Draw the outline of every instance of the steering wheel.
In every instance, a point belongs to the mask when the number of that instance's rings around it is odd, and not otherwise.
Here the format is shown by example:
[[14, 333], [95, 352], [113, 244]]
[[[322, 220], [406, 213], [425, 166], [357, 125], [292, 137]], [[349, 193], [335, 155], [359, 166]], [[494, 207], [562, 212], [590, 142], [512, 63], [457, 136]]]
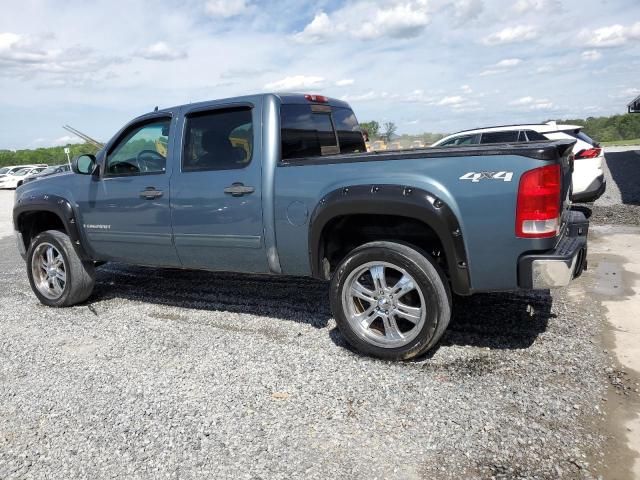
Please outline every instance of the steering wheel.
[[[147, 172], [148, 170], [146, 163], [146, 162], [142, 161], [142, 157], [146, 154], [150, 154], [155, 156], [159, 158], [161, 160], [166, 160], [166, 158], [156, 151], [154, 150], [142, 150], [137, 154], [136, 159], [140, 172]], [[142, 166], [142, 165], [144, 164], [144, 170]]]

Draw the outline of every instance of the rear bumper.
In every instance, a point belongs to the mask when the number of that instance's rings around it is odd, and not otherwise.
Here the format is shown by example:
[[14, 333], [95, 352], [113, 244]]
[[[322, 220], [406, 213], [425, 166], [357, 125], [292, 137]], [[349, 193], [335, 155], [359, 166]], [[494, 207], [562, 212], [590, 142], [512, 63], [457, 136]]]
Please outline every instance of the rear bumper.
[[564, 236], [554, 249], [546, 252], [527, 254], [520, 257], [518, 267], [518, 279], [519, 287], [523, 289], [546, 289], [563, 287], [569, 284], [571, 280], [578, 277], [587, 267], [587, 238], [589, 222], [582, 212], [571, 211], [569, 221]]
[[600, 175], [593, 181], [585, 191], [577, 193], [574, 193], [571, 197], [572, 202], [591, 202], [597, 200], [605, 192], [606, 188], [606, 181], [604, 175]]

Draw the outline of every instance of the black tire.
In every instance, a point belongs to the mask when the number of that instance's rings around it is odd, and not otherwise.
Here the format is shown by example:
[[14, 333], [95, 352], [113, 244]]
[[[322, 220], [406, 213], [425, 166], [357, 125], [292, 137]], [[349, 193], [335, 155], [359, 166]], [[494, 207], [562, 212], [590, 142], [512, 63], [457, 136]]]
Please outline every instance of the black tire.
[[[362, 353], [387, 360], [407, 360], [421, 355], [436, 346], [448, 326], [451, 316], [451, 294], [448, 282], [443, 272], [428, 254], [408, 245], [387, 241], [366, 243], [350, 252], [337, 268], [331, 281], [330, 290], [331, 308], [340, 331], [350, 345]], [[365, 277], [354, 277], [363, 268], [375, 262], [382, 262], [393, 267], [387, 266], [383, 271], [398, 267], [413, 277], [416, 295], [422, 294], [424, 314], [422, 327], [418, 323], [407, 336], [407, 343], [400, 346], [381, 346], [371, 342], [369, 337], [363, 333], [356, 331], [349, 321], [349, 307], [344, 305], [343, 294], [347, 295], [345, 289], [349, 288], [347, 281], [351, 284], [353, 278], [360, 279]], [[386, 337], [386, 325], [382, 337]], [[373, 307], [375, 303], [369, 302], [369, 306]], [[415, 338], [409, 339], [414, 334]]]
[[[51, 230], [40, 233], [32, 240], [27, 253], [27, 273], [32, 290], [41, 303], [53, 307], [68, 307], [85, 301], [92, 293], [95, 282], [95, 269], [93, 263], [82, 261], [77, 254], [69, 238], [65, 233], [55, 230]], [[44, 244], [53, 245], [63, 258], [66, 279], [62, 292], [58, 298], [49, 298], [38, 289], [33, 271], [34, 253]]]

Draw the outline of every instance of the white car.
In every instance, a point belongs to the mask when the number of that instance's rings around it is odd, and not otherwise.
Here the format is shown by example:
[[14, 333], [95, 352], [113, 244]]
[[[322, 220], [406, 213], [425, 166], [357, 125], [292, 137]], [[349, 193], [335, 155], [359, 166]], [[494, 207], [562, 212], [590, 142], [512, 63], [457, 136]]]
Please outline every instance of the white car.
[[541, 141], [549, 140], [570, 139], [576, 141], [573, 151], [575, 157], [571, 200], [575, 202], [588, 202], [596, 200], [604, 193], [606, 186], [603, 169], [604, 150], [601, 146], [582, 131], [583, 126], [571, 125], [558, 125], [555, 121], [542, 124], [516, 125], [492, 127], [463, 131], [448, 136], [435, 143], [431, 147], [442, 147], [468, 145]]
[[24, 167], [0, 178], [0, 189], [15, 189], [24, 183], [25, 178], [30, 175], [43, 171], [46, 167]]
[[12, 173], [27, 167], [45, 167], [48, 165], [42, 164], [27, 164], [29, 165], [8, 166], [0, 168], [0, 179]]

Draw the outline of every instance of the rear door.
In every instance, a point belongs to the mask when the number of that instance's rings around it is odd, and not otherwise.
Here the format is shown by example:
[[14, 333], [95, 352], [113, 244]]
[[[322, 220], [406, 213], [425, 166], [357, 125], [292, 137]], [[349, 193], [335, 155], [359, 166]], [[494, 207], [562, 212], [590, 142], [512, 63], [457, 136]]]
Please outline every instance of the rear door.
[[213, 104], [206, 106], [183, 107], [181, 114], [181, 139], [175, 153], [180, 159], [179, 169], [174, 173], [171, 184], [173, 234], [175, 245], [182, 264], [188, 267], [222, 271], [268, 272], [264, 243], [262, 211], [262, 163], [261, 154], [262, 136], [260, 107], [252, 103], [232, 104]]

